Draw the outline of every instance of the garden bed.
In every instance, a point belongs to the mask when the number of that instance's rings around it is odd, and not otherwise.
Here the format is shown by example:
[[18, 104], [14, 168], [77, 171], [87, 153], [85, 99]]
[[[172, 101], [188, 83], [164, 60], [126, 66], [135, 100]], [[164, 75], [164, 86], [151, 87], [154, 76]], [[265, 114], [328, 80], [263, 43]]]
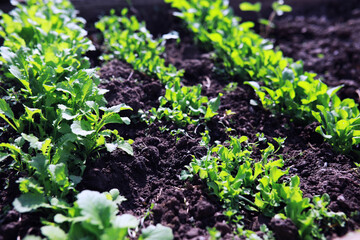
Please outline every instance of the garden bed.
[[[344, 227], [335, 227], [325, 233], [328, 239], [332, 239], [360, 228], [360, 179], [359, 170], [355, 167], [353, 157], [335, 153], [332, 148], [315, 130], [319, 123], [313, 123], [306, 125], [291, 120], [291, 116], [276, 116], [259, 105], [254, 105], [252, 100], [258, 99], [250, 85], [244, 85], [241, 80], [219, 71], [213, 71], [216, 64], [210, 53], [197, 46], [193, 41], [192, 34], [183, 28], [180, 20], [172, 16], [172, 11], [162, 12], [161, 17], [143, 16], [147, 21], [147, 26], [155, 36], [174, 30], [179, 31], [181, 41], [167, 40], [165, 58], [167, 63], [185, 70], [183, 82], [187, 87], [202, 83], [202, 95], [212, 99], [223, 93], [217, 115], [207, 122], [199, 125], [189, 125], [182, 128], [169, 121], [155, 122], [148, 125], [131, 113], [140, 110], [146, 111], [159, 105], [158, 97], [165, 95], [165, 87], [156, 79], [134, 70], [128, 63], [115, 59], [108, 62], [99, 61], [99, 57], [103, 50], [101, 38], [98, 32], [91, 31], [90, 37], [97, 47], [97, 51], [89, 54], [92, 64], [100, 68], [98, 73], [103, 81], [99, 87], [110, 90], [105, 96], [109, 107], [122, 103], [129, 105], [134, 110], [121, 114], [132, 118], [131, 125], [109, 126], [126, 139], [133, 139], [134, 156], [130, 156], [121, 150], [117, 150], [111, 153], [101, 152], [95, 160], [87, 165], [81, 183], [76, 187], [79, 191], [87, 189], [102, 192], [117, 188], [127, 200], [120, 205], [120, 212], [142, 217], [150, 213], [145, 220], [144, 225], [160, 223], [171, 228], [176, 239], [205, 239], [209, 237], [208, 228], [216, 228], [221, 234], [221, 239], [234, 239], [234, 225], [226, 223], [227, 218], [221, 204], [217, 198], [209, 193], [209, 189], [204, 181], [195, 176], [193, 180], [180, 180], [181, 173], [192, 160], [194, 156], [199, 159], [207, 154], [207, 149], [199, 144], [203, 136], [199, 134], [208, 128], [212, 145], [216, 141], [223, 143], [231, 136], [247, 136], [250, 142], [256, 142], [259, 138], [258, 133], [263, 133], [268, 142], [276, 144], [273, 138], [280, 137], [287, 139], [279, 153], [284, 156], [285, 167], [289, 168], [289, 175], [298, 175], [302, 181], [300, 187], [305, 197], [311, 198], [316, 195], [329, 194], [331, 202], [328, 208], [334, 212], [343, 211], [349, 219]], [[346, 17], [323, 16], [319, 17], [299, 16], [288, 16], [276, 22], [277, 27], [270, 35], [286, 56], [304, 60], [305, 70], [318, 73], [329, 86], [345, 85], [340, 92], [340, 98], [351, 97], [359, 103], [360, 74], [360, 46], [357, 40], [359, 36], [360, 6], [348, 15], [347, 8], [343, 13]], [[13, 210], [8, 211], [13, 200], [20, 195], [16, 182], [18, 175], [13, 169], [0, 172], [1, 198], [0, 202], [1, 218], [0, 239], [14, 239], [30, 234], [40, 235], [41, 218], [47, 217], [45, 212], [21, 214]], [[243, 213], [245, 229], [253, 230], [261, 236], [260, 225], [265, 224], [275, 233], [276, 239], [296, 239], [298, 235], [295, 225], [287, 220], [269, 218], [257, 212], [248, 211]], [[265, 142], [260, 142], [256, 154], [259, 158], [260, 150], [266, 147]], [[232, 90], [227, 87], [230, 82], [239, 82]], [[8, 136], [1, 136], [4, 143]], [[165, 18], [167, 23], [159, 25]]]

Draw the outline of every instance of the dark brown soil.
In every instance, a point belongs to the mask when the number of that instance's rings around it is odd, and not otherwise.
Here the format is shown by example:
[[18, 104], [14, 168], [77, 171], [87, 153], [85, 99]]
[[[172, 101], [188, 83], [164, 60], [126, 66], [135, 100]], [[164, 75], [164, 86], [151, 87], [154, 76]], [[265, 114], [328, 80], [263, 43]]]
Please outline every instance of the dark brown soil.
[[[203, 94], [209, 97], [215, 97], [220, 92], [224, 93], [218, 115], [209, 122], [195, 126], [191, 125], [175, 134], [178, 127], [168, 122], [157, 122], [149, 126], [139, 120], [137, 111], [141, 109], [145, 111], [158, 105], [158, 97], [164, 94], [164, 88], [157, 79], [153, 79], [135, 71], [128, 64], [115, 60], [103, 64], [98, 74], [105, 80], [101, 86], [109, 90], [106, 96], [110, 106], [122, 103], [130, 105], [135, 111], [124, 113], [133, 119], [130, 126], [110, 126], [117, 128], [121, 136], [133, 139], [134, 157], [130, 156], [119, 150], [110, 154], [102, 153], [100, 157], [88, 165], [78, 190], [89, 189], [100, 191], [108, 191], [113, 188], [118, 188], [127, 199], [120, 207], [121, 213], [132, 213], [142, 218], [149, 210], [151, 214], [145, 219], [145, 225], [161, 223], [172, 228], [176, 239], [208, 239], [207, 228], [216, 227], [222, 234], [222, 239], [234, 239], [232, 226], [228, 225], [220, 203], [215, 197], [210, 195], [205, 184], [195, 177], [193, 181], [182, 181], [179, 177], [181, 172], [194, 156], [199, 157], [206, 155], [206, 149], [199, 146], [200, 134], [207, 126], [213, 141], [225, 142], [228, 138], [227, 128], [232, 128], [231, 136], [247, 135], [252, 142], [257, 140], [256, 134], [262, 132], [271, 143], [273, 137], [287, 137], [282, 153], [291, 175], [298, 174], [301, 179], [301, 188], [306, 197], [328, 193], [331, 198], [330, 210], [344, 212], [350, 218], [345, 228], [335, 228], [326, 234], [330, 238], [340, 235], [360, 227], [360, 216], [352, 213], [360, 210], [360, 177], [350, 157], [334, 153], [329, 145], [323, 142], [322, 137], [315, 133], [316, 123], [305, 126], [292, 122], [287, 116], [275, 117], [261, 107], [251, 105], [249, 100], [257, 98], [249, 86], [239, 84], [235, 91], [226, 92], [222, 89], [230, 82], [235, 80], [214, 71], [214, 64], [209, 53], [204, 52], [194, 45], [190, 36], [184, 35], [180, 44], [171, 41], [166, 44], [166, 60], [181, 69], [185, 69], [184, 85], [203, 84]], [[305, 60], [307, 70], [317, 72], [324, 76], [329, 85], [337, 85], [343, 80], [352, 80], [356, 85], [360, 80], [356, 66], [360, 64], [356, 39], [359, 34], [355, 27], [349, 27], [350, 33], [343, 35], [344, 25], [349, 25], [350, 19], [329, 30], [334, 20], [317, 21], [306, 18], [296, 17], [294, 22], [281, 20], [278, 24], [280, 30], [274, 33], [277, 43], [287, 56]], [[15, 239], [28, 233], [38, 233], [40, 214], [21, 215], [12, 210], [7, 212], [6, 208], [18, 194], [15, 176], [9, 178], [9, 187], [1, 192], [1, 211], [6, 213], [0, 219], [0, 239]], [[291, 222], [269, 219], [252, 212], [244, 212], [246, 227], [257, 232], [261, 224], [266, 223], [275, 233], [278, 239], [296, 239], [297, 232]], [[6, 186], [6, 178], [14, 172], [6, 171], [0, 173], [1, 187]], [[317, 60], [312, 49], [320, 49], [324, 55], [323, 61]], [[346, 56], [339, 61], [333, 54], [338, 46], [340, 56], [345, 50]], [[321, 39], [329, 45], [327, 49], [319, 44]], [[228, 116], [224, 112], [231, 109], [236, 114]], [[312, 33], [308, 37], [302, 28]], [[356, 71], [346, 74], [346, 69]], [[355, 14], [352, 20], [359, 21]], [[358, 87], [350, 88], [353, 93]], [[353, 49], [352, 53], [344, 49]]]

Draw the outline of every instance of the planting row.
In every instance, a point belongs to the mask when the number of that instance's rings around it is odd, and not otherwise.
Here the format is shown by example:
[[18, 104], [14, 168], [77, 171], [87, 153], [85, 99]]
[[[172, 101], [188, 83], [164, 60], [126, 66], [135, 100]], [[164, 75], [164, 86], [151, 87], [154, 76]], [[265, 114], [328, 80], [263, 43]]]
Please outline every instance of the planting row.
[[[42, 234], [50, 239], [76, 239], [80, 238], [99, 239], [123, 239], [127, 236], [129, 228], [138, 229], [139, 220], [131, 215], [117, 215], [118, 204], [125, 200], [116, 189], [103, 193], [86, 190], [79, 193], [75, 187], [79, 182], [88, 162], [92, 160], [101, 149], [112, 151], [119, 148], [132, 155], [131, 140], [126, 141], [118, 135], [118, 131], [103, 128], [108, 124], [130, 124], [130, 119], [119, 115], [120, 111], [132, 109], [123, 104], [107, 108], [104, 96], [106, 90], [98, 88], [99, 82], [95, 69], [91, 69], [88, 59], [83, 56], [86, 51], [95, 49], [90, 41], [86, 37], [87, 33], [83, 28], [85, 20], [78, 18], [70, 2], [66, 0], [51, 1], [31, 0], [24, 5], [15, 1], [16, 8], [8, 14], [2, 13], [0, 35], [5, 40], [0, 50], [1, 55], [0, 60], [4, 76], [2, 80], [3, 88], [7, 90], [0, 102], [0, 116], [9, 124], [2, 130], [10, 132], [12, 136], [9, 143], [0, 143], [1, 159], [12, 158], [13, 162], [8, 167], [19, 172], [18, 184], [22, 194], [13, 203], [14, 209], [21, 213], [42, 209], [48, 212], [49, 218], [45, 220], [46, 226], [41, 228]], [[153, 239], [160, 234], [166, 239], [172, 239], [171, 229], [159, 225], [143, 229], [139, 239]]]
[[[209, 136], [204, 134], [202, 143], [208, 148], [208, 154], [200, 159], [194, 158], [192, 162], [188, 167], [188, 171], [182, 172], [182, 178], [185, 179], [197, 175], [206, 182], [212, 194], [216, 195], [223, 204], [225, 214], [229, 219], [229, 221], [236, 224], [236, 228], [235, 232], [239, 235], [250, 239], [259, 239], [254, 232], [244, 229], [244, 211], [251, 211], [258, 212], [267, 217], [284, 220], [289, 219], [298, 229], [297, 239], [325, 239], [325, 233], [332, 229], [345, 226], [346, 220], [345, 214], [340, 212], [335, 213], [327, 209], [330, 199], [328, 194], [313, 197], [312, 201], [308, 198], [304, 198], [299, 186], [301, 181], [297, 175], [289, 176], [289, 169], [283, 171], [284, 160], [282, 155], [276, 154], [284, 143], [285, 139], [279, 138], [274, 139], [279, 146], [276, 150], [272, 143], [267, 143], [268, 147], [264, 149], [260, 149], [261, 153], [260, 160], [255, 157], [254, 151], [259, 150], [258, 146], [260, 142], [254, 143], [249, 143], [247, 137], [243, 136], [239, 138], [233, 137], [223, 145], [219, 144], [209, 147]], [[269, 239], [271, 236], [271, 232], [265, 231]], [[262, 142], [267, 140], [259, 138]]]
[[104, 39], [108, 54], [104, 55], [103, 59], [108, 60], [118, 58], [127, 62], [132, 65], [134, 69], [149, 75], [155, 77], [165, 84], [166, 90], [165, 96], [160, 97], [159, 101], [160, 105], [157, 109], [154, 108], [150, 110], [150, 118], [148, 113], [144, 114], [144, 120], [151, 123], [157, 120], [165, 119], [174, 122], [180, 126], [184, 126], [188, 124], [197, 124], [202, 120], [207, 121], [217, 114], [216, 112], [220, 104], [220, 95], [216, 98], [208, 100], [208, 98], [201, 95], [202, 86], [200, 84], [196, 86], [181, 86], [181, 79], [185, 71], [179, 70], [171, 64], [165, 66], [165, 59], [161, 56], [165, 53], [164, 44], [167, 38], [177, 38], [177, 36], [168, 35], [168, 37], [158, 39], [154, 39], [146, 28], [145, 24], [138, 21], [135, 16], [127, 17], [128, 10], [124, 9], [120, 16], [116, 16], [113, 10], [110, 16], [103, 17], [95, 26], [104, 34]]
[[218, 0], [214, 1], [180, 0], [165, 0], [180, 11], [175, 14], [184, 20], [189, 30], [193, 32], [195, 40], [204, 48], [213, 49], [216, 57], [221, 60], [223, 66], [229, 74], [233, 75], [242, 80], [248, 80], [247, 84], [251, 85], [258, 95], [263, 106], [274, 112], [288, 115], [299, 121], [307, 123], [318, 121], [321, 125], [315, 130], [320, 134], [332, 145], [335, 150], [344, 153], [348, 153], [356, 149], [356, 145], [360, 142], [360, 118], [358, 106], [353, 99], [340, 100], [336, 93], [342, 86], [330, 88], [320, 80], [316, 79], [316, 74], [305, 72], [301, 61], [294, 62], [292, 59], [283, 57], [282, 51], [275, 51], [271, 42], [264, 39], [253, 31], [254, 23], [250, 22], [240, 23], [240, 18], [235, 16], [228, 5], [228, 1]]

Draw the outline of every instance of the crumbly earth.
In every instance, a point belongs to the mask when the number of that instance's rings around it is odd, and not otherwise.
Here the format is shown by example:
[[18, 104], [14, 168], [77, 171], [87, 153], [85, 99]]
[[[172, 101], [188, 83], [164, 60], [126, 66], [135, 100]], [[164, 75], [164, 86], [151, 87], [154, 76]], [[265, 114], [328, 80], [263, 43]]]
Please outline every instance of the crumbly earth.
[[[212, 142], [228, 140], [227, 128], [234, 129], [229, 133], [234, 136], [248, 136], [251, 142], [257, 140], [256, 133], [263, 133], [270, 143], [273, 137], [288, 137], [281, 152], [291, 175], [297, 174], [301, 179], [301, 189], [306, 197], [328, 193], [331, 199], [330, 209], [334, 211], [343, 211], [350, 218], [345, 228], [335, 227], [326, 233], [329, 239], [360, 227], [360, 215], [352, 213], [360, 210], [360, 178], [358, 170], [354, 166], [352, 157], [334, 153], [329, 145], [323, 141], [322, 137], [315, 133], [316, 123], [305, 125], [292, 121], [286, 116], [275, 116], [261, 107], [251, 105], [250, 100], [257, 99], [252, 89], [248, 86], [241, 83], [243, 79], [235, 79], [214, 70], [217, 65], [211, 58], [211, 54], [204, 52], [196, 46], [187, 32], [180, 30], [181, 42], [170, 41], [166, 45], [165, 59], [180, 69], [185, 69], [184, 85], [203, 84], [203, 94], [211, 98], [223, 93], [219, 114], [210, 121], [199, 126], [188, 125], [183, 131], [175, 133], [178, 127], [168, 122], [156, 122], [148, 126], [139, 120], [138, 110], [148, 110], [159, 105], [158, 100], [165, 90], [158, 80], [133, 70], [131, 66], [119, 60], [103, 63], [95, 60], [101, 51], [91, 55], [94, 63], [102, 64], [99, 74], [104, 81], [100, 86], [109, 90], [106, 96], [110, 107], [123, 102], [135, 109], [123, 114], [132, 118], [132, 123], [128, 126], [108, 126], [118, 130], [121, 136], [133, 139], [134, 156], [130, 156], [119, 150], [112, 153], [101, 152], [87, 167], [82, 181], [78, 186], [78, 190], [89, 189], [103, 192], [116, 187], [127, 199], [119, 208], [121, 213], [131, 213], [142, 218], [150, 212], [144, 221], [144, 225], [161, 223], [172, 228], [176, 239], [208, 239], [207, 228], [214, 227], [220, 231], [223, 239], [233, 239], [233, 226], [227, 225], [221, 204], [216, 198], [210, 194], [205, 183], [195, 177], [192, 181], [183, 181], [178, 177], [195, 155], [198, 159], [206, 154], [206, 149], [200, 146], [201, 133], [205, 128], [209, 129]], [[344, 64], [339, 63], [336, 57], [331, 57], [335, 48], [355, 49], [356, 37], [360, 33], [349, 26], [348, 41], [342, 41], [344, 27], [351, 19], [338, 23], [339, 27], [329, 30], [333, 20], [326, 19], [324, 23], [306, 18], [294, 17], [295, 21], [280, 20], [277, 31], [273, 34], [276, 42], [287, 56], [304, 59], [307, 70], [317, 72], [329, 80], [328, 85], [337, 85], [344, 79], [359, 81], [356, 54], [343, 57]], [[0, 172], [0, 201], [0, 239], [12, 239], [29, 234], [39, 234], [40, 218], [47, 216], [45, 212], [25, 214], [20, 214], [13, 210], [9, 211], [12, 200], [19, 195], [16, 179], [20, 176], [15, 171], [5, 170]], [[297, 232], [292, 222], [271, 219], [253, 212], [244, 212], [246, 228], [259, 232], [260, 225], [264, 223], [276, 234], [277, 239], [297, 239]], [[223, 90], [227, 84], [234, 81], [239, 82], [238, 88], [230, 92]], [[355, 69], [355, 72], [345, 77], [337, 69]], [[166, 23], [180, 31], [178, 21], [168, 16], [171, 21]], [[331, 45], [336, 43], [335, 47], [322, 47], [319, 38]], [[304, 28], [313, 33], [311, 39], [301, 32]], [[324, 54], [323, 61], [317, 60], [318, 54]], [[355, 14], [352, 18], [356, 23], [360, 18]], [[226, 110], [230, 110], [236, 114], [226, 115]], [[1, 168], [4, 169], [8, 162], [3, 162]], [[0, 136], [2, 141], [6, 141], [6, 137]], [[154, 28], [150, 21], [150, 30]], [[320, 49], [313, 53], [311, 49]], [[357, 99], [357, 94], [350, 96]], [[340, 55], [344, 52], [339, 50]]]

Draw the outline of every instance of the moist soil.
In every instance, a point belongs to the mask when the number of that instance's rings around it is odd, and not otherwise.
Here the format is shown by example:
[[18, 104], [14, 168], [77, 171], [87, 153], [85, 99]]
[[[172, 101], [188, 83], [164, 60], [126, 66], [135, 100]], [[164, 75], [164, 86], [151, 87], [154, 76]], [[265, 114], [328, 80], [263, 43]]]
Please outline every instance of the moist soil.
[[[161, 223], [172, 228], [175, 239], [208, 239], [207, 228], [216, 228], [222, 233], [222, 239], [239, 239], [232, 235], [234, 228], [226, 222], [221, 204], [216, 197], [210, 194], [205, 183], [196, 177], [190, 181], [179, 180], [181, 173], [194, 157], [199, 158], [206, 154], [206, 149], [200, 146], [201, 132], [208, 128], [212, 141], [225, 142], [231, 136], [248, 136], [251, 142], [257, 141], [256, 133], [263, 133], [269, 142], [274, 144], [273, 137], [286, 137], [285, 146], [280, 150], [291, 175], [298, 175], [301, 179], [301, 188], [305, 197], [311, 198], [316, 195], [328, 193], [331, 199], [329, 208], [334, 211], [342, 211], [350, 218], [344, 228], [335, 226], [326, 233], [329, 240], [360, 227], [360, 216], [354, 212], [360, 211], [360, 175], [353, 162], [353, 157], [334, 153], [321, 136], [315, 133], [316, 123], [305, 125], [293, 121], [287, 116], [275, 116], [261, 107], [251, 105], [249, 100], [257, 100], [251, 87], [242, 84], [243, 79], [234, 79], [216, 70], [220, 65], [212, 60], [211, 54], [200, 49], [193, 42], [190, 34], [181, 28], [179, 22], [168, 13], [166, 17], [170, 29], [154, 30], [158, 22], [149, 20], [148, 25], [155, 35], [174, 28], [180, 32], [181, 42], [170, 41], [166, 42], [166, 61], [185, 71], [184, 85], [203, 84], [203, 94], [211, 98], [223, 93], [219, 114], [209, 122], [203, 122], [198, 126], [190, 125], [183, 129], [169, 122], [156, 122], [150, 125], [140, 121], [138, 110], [146, 111], [159, 105], [158, 98], [165, 93], [164, 86], [157, 80], [133, 70], [130, 65], [118, 60], [113, 60], [107, 63], [99, 62], [98, 57], [101, 52], [101, 41], [97, 42], [98, 51], [89, 55], [93, 64], [101, 66], [99, 74], [103, 80], [101, 87], [110, 90], [105, 96], [110, 106], [125, 103], [133, 108], [132, 112], [124, 112], [124, 116], [131, 116], [132, 122], [127, 126], [118, 125], [108, 126], [118, 130], [121, 136], [133, 139], [134, 156], [130, 156], [119, 150], [111, 153], [101, 152], [87, 167], [82, 181], [78, 186], [78, 190], [88, 189], [103, 192], [116, 187], [127, 200], [119, 208], [121, 213], [130, 213], [140, 217], [147, 216], [144, 220], [144, 225]], [[359, 31], [360, 15], [353, 9], [353, 14], [344, 20], [328, 17], [312, 17], [290, 16], [291, 21], [285, 18], [277, 22], [278, 28], [271, 34], [275, 42], [286, 56], [304, 60], [306, 70], [319, 73], [326, 83], [332, 86], [345, 84], [341, 97], [351, 97], [358, 101], [357, 91], [359, 87], [360, 58]], [[16, 239], [27, 234], [39, 234], [40, 218], [47, 216], [45, 212], [25, 214], [20, 214], [10, 208], [11, 203], [19, 194], [16, 180], [20, 175], [13, 170], [3, 170], [0, 174], [0, 183], [2, 190], [0, 194], [0, 209], [3, 214], [0, 219], [0, 239]], [[297, 231], [292, 222], [271, 219], [253, 212], [243, 212], [245, 227], [261, 234], [260, 225], [266, 223], [278, 239], [297, 239]], [[226, 92], [224, 89], [227, 84], [235, 81], [240, 83], [234, 91]], [[226, 115], [226, 110], [230, 110], [236, 114]], [[3, 161], [2, 169], [10, 163]], [[7, 137], [2, 137], [1, 141], [6, 141]], [[97, 39], [95, 33], [91, 39]], [[260, 144], [259, 148], [267, 147]]]

